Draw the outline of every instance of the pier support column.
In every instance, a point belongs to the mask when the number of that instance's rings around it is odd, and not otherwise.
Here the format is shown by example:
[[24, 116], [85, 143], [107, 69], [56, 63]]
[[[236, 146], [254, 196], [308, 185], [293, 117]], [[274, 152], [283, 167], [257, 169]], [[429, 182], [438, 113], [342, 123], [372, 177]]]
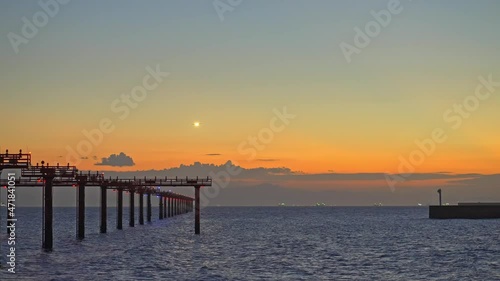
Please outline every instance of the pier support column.
[[124, 227], [122, 226], [123, 214], [123, 189], [121, 188], [118, 189], [117, 200], [117, 221], [116, 228], [120, 230]]
[[169, 197], [169, 209], [168, 214], [169, 212], [169, 217], [173, 217], [173, 198], [171, 197]]
[[131, 227], [135, 227], [135, 190], [131, 189], [130, 191], [129, 189], [130, 198], [129, 196], [130, 201], [129, 206], [129, 226]]
[[77, 238], [81, 240], [83, 240], [85, 236], [85, 184], [87, 184], [83, 181], [79, 181], [78, 184], [78, 206], [77, 204], [78, 212], [78, 217], [77, 234]]
[[166, 218], [167, 218], [167, 197], [165, 197], [167, 196], [163, 197], [163, 217]]
[[173, 204], [172, 209], [172, 216], [176, 216], [176, 200], [178, 199], [174, 198], [172, 200], [172, 206]]
[[159, 219], [162, 220], [163, 218], [163, 195], [160, 195], [159, 200]]
[[44, 191], [44, 211], [43, 218], [44, 216], [43, 239], [42, 248], [47, 251], [52, 251], [53, 247], [53, 178], [54, 176], [53, 173], [44, 177], [45, 182]]
[[152, 214], [151, 196], [151, 194], [149, 191], [147, 194], [147, 221], [150, 222], [151, 222]]
[[100, 233], [106, 233], [107, 231], [107, 189], [104, 185], [100, 187], [101, 191], [101, 208], [100, 212], [101, 216], [100, 225]]
[[195, 186], [195, 234], [199, 235], [200, 233], [200, 188], [202, 187], [198, 186]]
[[144, 199], [143, 201], [144, 195], [142, 191], [138, 193], [139, 195], [139, 224], [142, 225], [144, 224], [144, 212], [143, 210], [144, 206]]
[[171, 197], [168, 197], [167, 200], [167, 217], [170, 218], [171, 216]]

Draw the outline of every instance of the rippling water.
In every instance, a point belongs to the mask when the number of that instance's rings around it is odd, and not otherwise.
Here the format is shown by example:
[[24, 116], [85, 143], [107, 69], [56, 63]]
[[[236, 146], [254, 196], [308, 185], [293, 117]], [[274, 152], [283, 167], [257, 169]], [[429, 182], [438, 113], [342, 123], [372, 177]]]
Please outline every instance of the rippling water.
[[[116, 230], [114, 208], [109, 209], [108, 234], [98, 234], [99, 208], [87, 208], [87, 237], [82, 243], [75, 240], [75, 208], [56, 208], [54, 217], [55, 231], [54, 252], [46, 253], [41, 250], [41, 214], [39, 208], [18, 209], [17, 256], [16, 275], [5, 273], [5, 266], [0, 274], [0, 280], [215, 280], [500, 280], [500, 220], [429, 220], [427, 208], [406, 208], [276, 207], [235, 208], [221, 207], [202, 209], [202, 235], [193, 235], [193, 213], [161, 221], [154, 217], [152, 224], [129, 228], [125, 209], [123, 232]], [[2, 225], [2, 260], [5, 265], [6, 229]], [[5, 213], [1, 213], [4, 224]]]

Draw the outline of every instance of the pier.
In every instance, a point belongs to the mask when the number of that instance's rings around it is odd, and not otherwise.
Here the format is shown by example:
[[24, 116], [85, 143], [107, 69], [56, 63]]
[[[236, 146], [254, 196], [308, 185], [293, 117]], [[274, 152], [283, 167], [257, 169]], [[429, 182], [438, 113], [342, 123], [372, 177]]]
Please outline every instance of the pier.
[[[176, 177], [152, 178], [105, 178], [104, 173], [94, 172], [81, 172], [74, 166], [67, 165], [63, 166], [58, 164], [52, 166], [42, 160], [41, 164], [31, 165], [31, 153], [23, 153], [21, 149], [18, 153], [12, 154], [7, 150], [4, 154], [0, 154], [0, 173], [5, 169], [17, 169], [21, 171], [21, 176], [15, 179], [15, 187], [43, 187], [42, 206], [43, 215], [42, 234], [42, 248], [47, 251], [52, 251], [53, 247], [53, 186], [77, 188], [76, 207], [77, 214], [76, 227], [76, 238], [80, 240], [85, 239], [85, 193], [87, 187], [98, 187], [100, 191], [100, 233], [107, 233], [107, 196], [109, 189], [117, 193], [117, 222], [116, 226], [118, 230], [123, 230], [123, 204], [124, 192], [129, 198], [129, 227], [136, 227], [135, 216], [136, 196], [138, 200], [139, 212], [138, 221], [139, 225], [144, 225], [144, 197], [146, 197], [146, 219], [147, 223], [152, 223], [152, 206], [151, 197], [156, 195], [159, 199], [159, 210], [158, 219], [161, 220], [195, 211], [195, 234], [200, 234], [200, 188], [212, 185], [212, 179], [208, 177], [200, 178], [180, 178]], [[161, 187], [194, 187], [195, 198], [162, 190]], [[9, 181], [3, 178], [0, 182], [0, 186], [7, 186]], [[12, 220], [11, 213], [7, 211], [7, 224]]]

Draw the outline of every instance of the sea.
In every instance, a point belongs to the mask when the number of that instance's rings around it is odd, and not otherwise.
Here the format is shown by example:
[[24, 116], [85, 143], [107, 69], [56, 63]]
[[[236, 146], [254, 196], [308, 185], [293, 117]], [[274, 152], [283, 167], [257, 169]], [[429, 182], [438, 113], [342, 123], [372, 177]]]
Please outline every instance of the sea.
[[123, 230], [116, 230], [116, 208], [108, 209], [108, 234], [99, 234], [99, 208], [86, 208], [86, 237], [82, 242], [76, 239], [76, 208], [54, 208], [54, 251], [45, 253], [41, 248], [42, 213], [40, 208], [17, 208], [15, 273], [7, 272], [7, 231], [5, 227], [5, 208], [3, 206], [1, 236], [2, 242], [0, 280], [135, 280], [311, 280], [480, 280], [489, 281], [500, 280], [500, 220], [429, 220], [427, 207], [208, 207], [201, 210], [201, 235], [194, 235], [194, 214], [190, 213], [158, 221], [158, 209], [153, 209], [153, 221], [144, 225], [128, 226], [128, 209], [124, 209]]

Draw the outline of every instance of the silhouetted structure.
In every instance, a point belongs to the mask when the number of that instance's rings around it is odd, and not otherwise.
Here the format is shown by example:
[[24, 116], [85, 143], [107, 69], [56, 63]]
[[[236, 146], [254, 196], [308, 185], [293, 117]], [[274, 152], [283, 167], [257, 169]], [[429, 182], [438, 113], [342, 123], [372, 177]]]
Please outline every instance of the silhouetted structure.
[[439, 195], [439, 206], [442, 206], [442, 190], [441, 189], [437, 189], [439, 190], [437, 191]]
[[[49, 251], [53, 249], [53, 186], [77, 186], [77, 239], [85, 239], [85, 187], [90, 186], [99, 186], [101, 191], [100, 224], [100, 233], [107, 233], [107, 189], [118, 192], [117, 201], [117, 229], [122, 229], [123, 201], [123, 192], [128, 192], [130, 201], [129, 216], [129, 227], [135, 227], [135, 194], [139, 194], [139, 224], [144, 224], [143, 211], [143, 198], [145, 193], [147, 197], [147, 221], [151, 223], [151, 195], [153, 194], [159, 197], [159, 219], [167, 218], [167, 208], [169, 217], [193, 211], [193, 198], [168, 191], [161, 191], [161, 187], [195, 187], [196, 201], [199, 204], [199, 190], [203, 186], [212, 186], [211, 178], [166, 178], [162, 179], [154, 178], [133, 179], [105, 178], [103, 173], [80, 173], [75, 166], [60, 166], [59, 164], [52, 166], [43, 162], [35, 166], [31, 166], [31, 154], [24, 153], [20, 150], [18, 154], [10, 154], [7, 149], [6, 154], [0, 154], [0, 174], [3, 169], [21, 169], [21, 177], [15, 179], [15, 186], [43, 186], [43, 211], [42, 248]], [[200, 234], [199, 205], [196, 207], [195, 234]], [[7, 185], [9, 180], [1, 180], [0, 185]], [[14, 218], [7, 211], [8, 217], [7, 223]], [[7, 228], [9, 233], [11, 228]]]
[[429, 206], [429, 218], [434, 219], [485, 219], [500, 218], [500, 203], [458, 203], [458, 205], [442, 205], [442, 190], [440, 189], [438, 190], [439, 196], [439, 206]]
[[429, 217], [432, 219], [500, 219], [500, 203], [460, 203], [457, 205], [431, 206], [429, 208]]

